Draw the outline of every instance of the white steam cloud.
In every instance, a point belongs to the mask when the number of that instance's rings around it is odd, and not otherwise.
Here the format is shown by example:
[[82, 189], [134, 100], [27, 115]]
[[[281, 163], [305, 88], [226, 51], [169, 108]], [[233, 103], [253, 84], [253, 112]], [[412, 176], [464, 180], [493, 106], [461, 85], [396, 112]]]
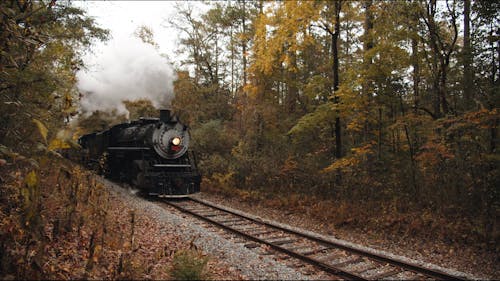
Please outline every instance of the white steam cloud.
[[118, 113], [128, 114], [123, 101], [128, 100], [149, 99], [156, 108], [168, 106], [173, 96], [173, 82], [175, 78], [175, 73], [171, 65], [158, 52], [154, 47], [134, 37], [123, 38], [113, 39], [103, 48], [102, 53], [88, 58], [85, 63], [94, 67], [77, 73], [77, 87], [82, 94], [81, 105], [82, 113], [89, 114], [98, 110], [103, 111], [109, 111], [116, 109]]

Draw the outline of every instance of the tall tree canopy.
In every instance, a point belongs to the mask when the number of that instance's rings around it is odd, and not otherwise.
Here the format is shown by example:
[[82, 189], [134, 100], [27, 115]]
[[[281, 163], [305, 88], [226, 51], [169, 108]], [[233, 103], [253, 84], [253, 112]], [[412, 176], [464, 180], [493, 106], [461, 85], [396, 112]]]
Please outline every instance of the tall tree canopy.
[[0, 143], [10, 146], [18, 146], [28, 150], [32, 145], [34, 128], [33, 119], [49, 128], [49, 132], [55, 132], [76, 113], [78, 96], [75, 86], [75, 72], [83, 66], [81, 58], [87, 48], [96, 40], [103, 40], [107, 38], [107, 31], [96, 26], [94, 20], [86, 16], [83, 11], [68, 4], [55, 1], [30, 1], [13, 0], [0, 2], [1, 19], [0, 24], [0, 109], [2, 113], [0, 121]]
[[283, 1], [279, 2], [245, 1], [212, 4], [211, 8], [199, 18], [193, 17], [189, 9], [180, 9], [179, 14], [183, 21], [177, 21], [177, 27], [186, 34], [179, 50], [188, 56], [186, 72], [179, 76], [177, 97], [174, 101], [175, 108], [188, 116], [195, 133], [206, 138], [211, 130], [218, 131], [216, 139], [226, 136], [223, 146], [211, 146], [203, 157], [209, 180], [226, 185], [231, 182], [243, 187], [267, 189], [271, 186], [294, 191], [306, 190], [344, 200], [408, 200], [417, 206], [461, 206], [465, 214], [484, 214], [484, 229], [491, 229], [493, 223], [487, 218], [499, 204], [499, 192], [494, 183], [498, 182], [499, 172], [493, 163], [498, 160], [498, 88], [500, 69], [499, 13], [498, 4], [484, 1], [428, 0], [400, 1], [337, 1]]

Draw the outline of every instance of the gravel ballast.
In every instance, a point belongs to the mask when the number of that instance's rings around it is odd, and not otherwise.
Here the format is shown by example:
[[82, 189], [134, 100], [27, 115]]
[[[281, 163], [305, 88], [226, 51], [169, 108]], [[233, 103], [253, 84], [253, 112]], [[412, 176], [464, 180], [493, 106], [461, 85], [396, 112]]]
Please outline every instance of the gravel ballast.
[[350, 229], [332, 228], [327, 224], [316, 221], [306, 214], [290, 213], [286, 211], [267, 207], [257, 202], [248, 202], [234, 197], [230, 198], [223, 196], [201, 192], [197, 197], [212, 202], [217, 202], [221, 205], [228, 206], [245, 213], [250, 213], [271, 222], [277, 222], [292, 228], [312, 230], [314, 234], [338, 242], [364, 249], [373, 252], [395, 257], [432, 268], [444, 271], [475, 280], [498, 280], [500, 269], [498, 261], [498, 254], [461, 245], [455, 245], [447, 246], [438, 241], [422, 241], [416, 238], [388, 237], [374, 237], [370, 234]]
[[[330, 278], [317, 272], [313, 269], [302, 266], [294, 266], [290, 260], [286, 261], [277, 254], [270, 254], [261, 248], [247, 248], [240, 238], [236, 238], [226, 232], [213, 227], [160, 202], [150, 201], [135, 194], [135, 192], [104, 179], [99, 179], [110, 191], [110, 192], [130, 208], [142, 213], [161, 225], [160, 235], [170, 234], [180, 237], [185, 241], [190, 241], [196, 247], [216, 260], [218, 265], [223, 264], [228, 272], [236, 272], [242, 279], [261, 280], [311, 280]], [[419, 255], [405, 254], [400, 251], [391, 254], [393, 248], [388, 251], [366, 247], [365, 243], [357, 241], [339, 239], [339, 237], [308, 231], [302, 226], [295, 223], [285, 224], [269, 219], [269, 216], [263, 215], [261, 208], [254, 208], [250, 210], [240, 205], [235, 206], [232, 199], [229, 203], [219, 197], [202, 193], [194, 197], [212, 202], [219, 202], [220, 206], [235, 212], [240, 212], [255, 218], [293, 230], [297, 230], [307, 234], [364, 250], [370, 252], [398, 258], [398, 259], [436, 269], [469, 279], [475, 280], [492, 278], [490, 276], [479, 274], [471, 274], [445, 268], [432, 263], [425, 259], [421, 259]], [[232, 275], [229, 279], [234, 279], [234, 275]], [[238, 207], [243, 207], [244, 212]]]
[[136, 195], [132, 192], [109, 181], [103, 179], [102, 182], [109, 190], [132, 209], [145, 214], [156, 221], [161, 224], [165, 224], [161, 231], [172, 233], [181, 237], [184, 237], [186, 241], [191, 241], [197, 248], [233, 268], [241, 274], [243, 279], [260, 280], [278, 279], [281, 280], [312, 280], [317, 279], [313, 276], [308, 276], [303, 274], [297, 270], [281, 263], [275, 260], [270, 256], [260, 255], [254, 251], [246, 248], [241, 244], [233, 243], [222, 236], [198, 225], [200, 220], [189, 217], [183, 217], [169, 210]]
[[199, 194], [196, 198], [203, 202], [204, 201], [229, 211], [249, 217], [255, 220], [260, 221], [281, 227], [281, 228], [290, 230], [298, 233], [302, 233], [320, 239], [333, 242], [334, 243], [356, 249], [373, 254], [389, 257], [401, 261], [417, 265], [447, 273], [456, 276], [463, 278], [474, 280], [485, 279], [455, 270], [444, 268], [434, 264], [421, 261], [394, 254], [384, 251], [371, 248], [358, 244], [313, 232], [281, 223], [280, 222], [249, 214], [230, 207], [224, 206], [204, 200]]

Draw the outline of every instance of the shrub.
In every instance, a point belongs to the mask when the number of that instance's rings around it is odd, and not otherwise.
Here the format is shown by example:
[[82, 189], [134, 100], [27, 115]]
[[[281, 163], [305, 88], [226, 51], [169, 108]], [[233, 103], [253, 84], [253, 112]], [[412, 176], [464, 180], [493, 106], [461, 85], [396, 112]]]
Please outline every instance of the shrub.
[[173, 263], [171, 271], [171, 275], [174, 280], [198, 280], [207, 279], [205, 268], [208, 262], [208, 258], [203, 256], [200, 252], [193, 250], [180, 250], [175, 253], [173, 259]]

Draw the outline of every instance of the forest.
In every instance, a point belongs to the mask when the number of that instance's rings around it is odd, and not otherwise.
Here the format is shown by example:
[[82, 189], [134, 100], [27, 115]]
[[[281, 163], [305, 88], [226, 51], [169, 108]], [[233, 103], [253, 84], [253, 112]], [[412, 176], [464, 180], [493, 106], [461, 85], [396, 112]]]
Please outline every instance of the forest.
[[[466, 221], [474, 239], [489, 241], [498, 239], [499, 190], [498, 117], [500, 69], [499, 4], [485, 1], [431, 1], [284, 1], [280, 2], [244, 1], [225, 3], [211, 3], [213, 7], [200, 18], [194, 18], [190, 9], [179, 10], [178, 17], [170, 20], [171, 25], [183, 31], [182, 50], [188, 59], [182, 63], [192, 67], [190, 72], [180, 71], [175, 86], [174, 108], [192, 127], [207, 186], [234, 192], [235, 187], [244, 191], [242, 195], [257, 199], [275, 195], [292, 205], [321, 206], [321, 200], [327, 200], [326, 206], [336, 206], [329, 219], [344, 221], [358, 211], [345, 211], [362, 205], [361, 225], [371, 211], [405, 213], [414, 211], [447, 217], [452, 224]], [[437, 227], [439, 223], [422, 216], [422, 224]]]
[[[366, 224], [399, 231], [415, 228], [423, 235], [434, 235], [468, 243], [499, 245], [500, 183], [498, 139], [500, 76], [500, 3], [495, 1], [450, 0], [364, 1], [243, 1], [208, 2], [210, 8], [198, 18], [191, 7], [179, 5], [176, 16], [168, 19], [168, 24], [182, 34], [178, 53], [185, 59], [171, 62], [176, 66], [175, 97], [169, 107], [189, 126], [203, 176], [202, 190], [254, 200], [267, 200], [274, 206], [311, 210], [312, 215], [342, 225], [361, 227]], [[86, 117], [79, 116], [79, 101], [82, 95], [75, 86], [77, 71], [84, 67], [82, 57], [95, 42], [107, 40], [109, 34], [81, 9], [58, 1], [10, 1], [1, 1], [0, 44], [0, 167], [20, 154], [40, 163], [40, 155], [55, 154], [58, 148], [75, 145], [74, 140], [83, 133], [106, 128], [126, 118], [109, 112], [98, 112]], [[131, 118], [157, 113], [148, 100], [125, 100]], [[145, 26], [139, 36], [146, 43], [155, 44], [151, 31]]]

